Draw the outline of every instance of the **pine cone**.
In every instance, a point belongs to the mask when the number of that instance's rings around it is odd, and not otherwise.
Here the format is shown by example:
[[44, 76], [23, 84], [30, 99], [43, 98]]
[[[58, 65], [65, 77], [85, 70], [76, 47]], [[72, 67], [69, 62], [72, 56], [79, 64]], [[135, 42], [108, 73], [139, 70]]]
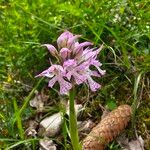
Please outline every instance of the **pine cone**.
[[127, 124], [129, 121], [130, 120], [132, 111], [130, 106], [128, 105], [121, 105], [116, 109], [111, 112], [103, 119], [101, 121], [97, 126], [92, 129], [92, 130], [83, 141], [83, 150], [103, 150], [105, 149], [105, 145], [112, 141], [127, 125]]

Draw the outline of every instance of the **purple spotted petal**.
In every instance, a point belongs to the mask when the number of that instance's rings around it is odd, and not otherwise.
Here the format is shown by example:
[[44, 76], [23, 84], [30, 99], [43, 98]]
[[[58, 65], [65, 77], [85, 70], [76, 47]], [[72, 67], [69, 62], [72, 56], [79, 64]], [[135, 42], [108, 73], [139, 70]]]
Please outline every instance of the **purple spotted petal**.
[[93, 58], [95, 58], [96, 59], [98, 54], [99, 54], [103, 47], [103, 45], [101, 45], [100, 48], [97, 49], [93, 51]]
[[59, 76], [64, 76], [65, 72], [65, 71], [61, 65], [53, 65], [48, 69], [56, 75]]
[[67, 79], [70, 80], [71, 79], [71, 75], [72, 76], [76, 84], [78, 85], [84, 82], [85, 82], [86, 78], [85, 74], [81, 74], [83, 73], [80, 74], [80, 73], [78, 70], [74, 69], [73, 70], [68, 72], [66, 75]]
[[73, 49], [73, 54], [75, 54], [79, 56], [82, 55], [83, 51], [83, 48], [86, 46], [94, 45], [90, 42], [82, 42], [84, 43], [77, 44], [74, 50]]
[[93, 76], [97, 77], [101, 77], [101, 75], [96, 71], [90, 71], [90, 75]]
[[84, 60], [92, 59], [96, 59], [99, 53], [103, 47], [103, 44], [101, 47], [97, 49], [93, 48], [92, 49], [88, 48], [86, 48], [83, 52], [83, 56], [81, 56], [85, 59]]
[[76, 40], [80, 37], [82, 36], [80, 35], [76, 35], [68, 39], [67, 43], [67, 47], [72, 49], [75, 48], [76, 43], [77, 41]]
[[55, 76], [55, 77], [50, 80], [48, 86], [52, 88], [56, 82], [58, 82], [60, 86], [60, 94], [66, 94], [68, 92], [70, 92], [68, 91], [72, 88], [72, 84], [64, 80], [63, 78]]
[[85, 42], [78, 44], [76, 47], [76, 52], [77, 54], [79, 50], [84, 47], [87, 46], [93, 45], [93, 43], [89, 42]]
[[64, 94], [68, 93], [71, 88], [72, 88], [72, 84], [68, 82], [63, 79], [59, 79], [58, 81], [60, 86], [60, 94]]
[[69, 59], [71, 60], [65, 61], [63, 65], [65, 70], [66, 70], [66, 76], [68, 80], [72, 79], [70, 78], [73, 77], [75, 82], [77, 83], [75, 84], [79, 84], [78, 85], [82, 83], [86, 80], [85, 75], [84, 69], [86, 69], [85, 66], [84, 67], [82, 63], [80, 67], [80, 65], [78, 66], [76, 61], [73, 59]]
[[50, 69], [48, 69], [44, 71], [38, 75], [34, 76], [37, 77], [46, 77], [51, 78], [55, 75], [53, 73], [48, 70]]
[[51, 87], [52, 88], [57, 81], [57, 77], [53, 77], [50, 81], [49, 79], [48, 87]]
[[91, 90], [94, 91], [99, 90], [97, 89], [101, 88], [101, 85], [96, 82], [90, 77], [89, 76], [87, 80], [89, 84]]
[[73, 76], [75, 81], [77, 85], [79, 85], [86, 81], [86, 78], [84, 74], [81, 75], [77, 73], [76, 72]]
[[70, 80], [73, 73], [74, 73], [74, 69], [77, 65], [76, 61], [74, 59], [70, 59], [66, 61], [63, 63], [64, 70], [68, 73], [66, 73], [66, 78], [67, 76], [68, 80]]
[[64, 94], [68, 92], [72, 87], [72, 84], [66, 81], [65, 80], [64, 78], [66, 73], [65, 72], [65, 71], [62, 66], [58, 65], [53, 65], [53, 68], [52, 69], [55, 75], [55, 77], [49, 81], [49, 87], [51, 87], [56, 83], [54, 82], [58, 82], [60, 86], [60, 94]]
[[86, 48], [84, 51], [80, 50], [80, 54], [78, 56], [78, 53], [75, 57], [78, 61], [79, 63], [84, 62], [88, 62], [89, 64], [89, 59], [93, 59], [93, 51], [92, 53], [93, 49]]
[[67, 68], [72, 69], [77, 66], [77, 64], [76, 60], [72, 59], [69, 59], [63, 63], [63, 67], [69, 69]]
[[101, 69], [100, 70], [100, 66], [102, 66], [102, 64], [97, 60], [91, 60], [91, 65], [95, 66], [100, 74], [101, 76], [105, 75], [106, 71]]

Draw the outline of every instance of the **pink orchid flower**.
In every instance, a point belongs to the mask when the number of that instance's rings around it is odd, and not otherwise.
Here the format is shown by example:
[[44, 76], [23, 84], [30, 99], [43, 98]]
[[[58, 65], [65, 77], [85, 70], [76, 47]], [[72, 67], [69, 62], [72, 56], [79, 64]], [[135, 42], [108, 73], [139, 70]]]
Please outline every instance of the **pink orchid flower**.
[[[93, 80], [92, 76], [95, 77], [100, 77], [104, 75], [106, 71], [99, 68], [103, 65], [97, 59], [97, 57], [99, 53], [102, 48], [102, 45], [101, 47], [97, 49], [88, 47], [92, 45], [92, 43], [90, 42], [86, 42], [80, 43], [79, 44], [78, 39], [81, 35], [73, 35], [70, 31], [66, 31], [60, 35], [57, 40], [58, 47], [58, 51], [53, 45], [49, 44], [45, 44], [42, 46], [46, 46], [52, 56], [54, 56], [60, 60], [59, 64], [55, 64], [50, 66], [49, 68], [38, 75], [36, 77], [44, 76], [50, 78], [48, 86], [52, 88], [56, 82], [58, 82], [60, 86], [60, 94], [65, 94], [73, 87], [73, 83], [78, 85], [84, 83], [88, 84], [91, 90], [95, 91], [102, 87], [101, 86], [101, 85]], [[90, 70], [91, 66], [94, 66], [95, 70]]]

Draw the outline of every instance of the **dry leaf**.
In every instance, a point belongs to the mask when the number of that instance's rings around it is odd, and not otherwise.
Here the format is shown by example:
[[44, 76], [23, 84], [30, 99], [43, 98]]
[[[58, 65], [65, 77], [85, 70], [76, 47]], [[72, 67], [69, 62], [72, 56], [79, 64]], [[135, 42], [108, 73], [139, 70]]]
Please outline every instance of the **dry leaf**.
[[31, 107], [35, 107], [36, 108], [38, 112], [42, 112], [44, 108], [44, 102], [48, 100], [48, 96], [44, 94], [43, 90], [40, 94], [38, 91], [36, 91], [35, 96], [32, 100], [31, 99], [29, 103]]
[[82, 121], [78, 122], [78, 129], [80, 138], [83, 139], [91, 130], [96, 124], [89, 119], [90, 120], [84, 121]]
[[79, 129], [78, 130], [82, 132], [89, 132], [89, 130], [91, 130], [95, 125], [94, 121], [93, 123], [90, 119], [86, 121], [78, 122], [78, 127]]
[[37, 129], [38, 123], [37, 122], [33, 120], [29, 120], [28, 125], [29, 126], [26, 130], [25, 133], [28, 137], [29, 136], [35, 137], [37, 134], [36, 127]]
[[[51, 116], [47, 117], [40, 122], [40, 124], [39, 135], [43, 136], [47, 136], [52, 137], [56, 135], [60, 130], [60, 129], [62, 122], [62, 116], [60, 112], [55, 114], [54, 114]], [[77, 114], [77, 116], [82, 108], [82, 105], [75, 105], [75, 109]], [[67, 106], [67, 112], [66, 110], [67, 115], [69, 113], [68, 108]]]
[[138, 138], [139, 139], [132, 140], [129, 142], [130, 141], [126, 138], [118, 139], [118, 142], [122, 148], [122, 150], [144, 150], [144, 141], [140, 135]]
[[130, 150], [144, 150], [144, 141], [140, 135], [138, 138], [139, 139], [133, 140], [132, 139], [129, 143]]
[[39, 142], [40, 146], [39, 150], [56, 150], [56, 146], [53, 142], [53, 141], [47, 138], [45, 139], [41, 139]]
[[100, 104], [99, 105], [102, 111], [101, 119], [103, 119], [111, 112], [109, 110], [104, 107]]
[[[82, 110], [83, 106], [80, 104], [76, 104], [75, 106], [75, 110], [77, 117], [79, 114]], [[69, 106], [67, 106], [67, 109], [66, 114], [70, 115], [69, 114]], [[69, 105], [69, 104], [68, 103], [68, 105]]]
[[42, 120], [40, 123], [41, 128], [39, 130], [39, 134], [41, 134], [43, 136], [48, 136], [52, 137], [54, 136], [59, 132], [62, 121], [62, 117], [61, 113], [55, 113], [57, 114], [53, 114], [53, 115]]

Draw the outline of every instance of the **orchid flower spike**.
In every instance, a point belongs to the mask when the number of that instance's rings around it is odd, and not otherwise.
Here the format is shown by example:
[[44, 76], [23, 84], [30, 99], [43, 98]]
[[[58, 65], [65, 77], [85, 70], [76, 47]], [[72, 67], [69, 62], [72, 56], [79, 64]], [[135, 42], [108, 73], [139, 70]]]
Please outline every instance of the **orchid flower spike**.
[[[48, 85], [51, 89], [53, 87], [56, 82], [58, 82], [60, 86], [60, 94], [65, 94], [72, 88], [74, 84], [78, 85], [83, 83], [88, 84], [91, 90], [94, 91], [98, 90], [101, 86], [100, 84], [93, 80], [92, 76], [95, 77], [100, 77], [104, 75], [105, 74], [105, 70], [103, 70], [100, 68], [102, 65], [97, 58], [97, 57], [103, 46], [103, 45], [99, 48], [97, 49], [88, 47], [92, 45], [92, 43], [90, 42], [86, 42], [80, 43], [79, 44], [78, 39], [81, 35], [73, 35], [70, 31], [66, 31], [60, 35], [57, 40], [58, 48], [57, 50], [53, 45], [49, 44], [44, 44], [41, 46], [46, 46], [49, 51], [51, 55], [59, 59], [60, 60], [59, 64], [53, 64], [47, 69], [35, 77], [39, 77], [42, 76], [47, 77], [50, 79]], [[90, 70], [91, 66], [94, 66], [95, 70]]]

